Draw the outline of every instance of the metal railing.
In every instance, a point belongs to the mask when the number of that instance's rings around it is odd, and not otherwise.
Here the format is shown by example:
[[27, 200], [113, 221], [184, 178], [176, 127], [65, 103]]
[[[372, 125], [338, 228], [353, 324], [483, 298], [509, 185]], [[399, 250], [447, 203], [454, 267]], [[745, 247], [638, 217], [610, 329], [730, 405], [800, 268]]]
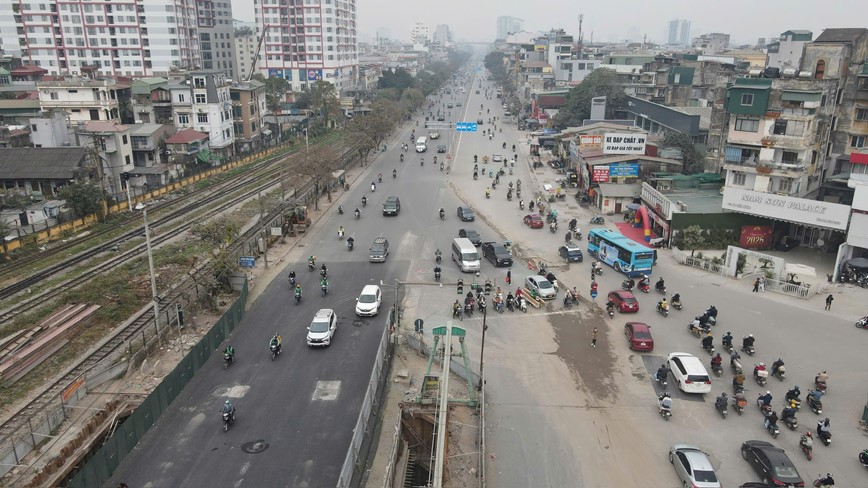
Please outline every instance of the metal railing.
[[744, 276], [743, 278], [750, 278], [752, 280], [759, 276], [763, 276], [764, 280], [764, 291], [770, 291], [803, 299], [808, 299], [819, 292], [819, 288], [811, 287], [811, 284], [798, 284], [779, 280], [766, 277], [764, 274], [754, 273], [753, 274]]
[[715, 273], [722, 276], [733, 277], [729, 270], [725, 264], [718, 264], [713, 262], [709, 259], [692, 256], [675, 247], [671, 248], [673, 256], [679, 264], [693, 267]]

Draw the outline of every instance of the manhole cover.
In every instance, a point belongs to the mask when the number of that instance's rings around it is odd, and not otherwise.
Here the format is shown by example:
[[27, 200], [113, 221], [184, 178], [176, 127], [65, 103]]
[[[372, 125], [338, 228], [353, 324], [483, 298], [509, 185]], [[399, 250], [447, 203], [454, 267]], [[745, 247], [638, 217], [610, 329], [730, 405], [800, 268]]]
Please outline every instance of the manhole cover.
[[262, 452], [269, 448], [269, 444], [262, 440], [255, 440], [257, 441], [248, 442], [241, 445], [241, 449], [245, 452], [249, 454], [257, 454]]
[[363, 320], [360, 320], [356, 319], [358, 320], [353, 320], [352, 325], [355, 327], [361, 327], [368, 324], [367, 323], [367, 322]]

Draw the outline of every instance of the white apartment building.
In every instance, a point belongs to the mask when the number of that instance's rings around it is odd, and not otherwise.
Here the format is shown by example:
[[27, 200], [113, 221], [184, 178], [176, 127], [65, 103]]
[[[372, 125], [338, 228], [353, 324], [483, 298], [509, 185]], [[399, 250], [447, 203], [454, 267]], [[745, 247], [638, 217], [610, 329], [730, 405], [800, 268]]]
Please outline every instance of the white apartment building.
[[120, 2], [108, 0], [46, 0], [26, 3], [6, 0], [0, 2], [0, 48], [9, 53], [21, 55], [26, 63], [38, 65], [52, 74], [82, 74], [82, 65], [96, 66], [99, 73], [110, 76], [129, 75], [149, 75], [168, 71], [172, 66], [183, 67], [200, 65], [196, 0], [149, 0], [145, 2]]
[[102, 120], [100, 121], [121, 120], [120, 99], [129, 89], [129, 85], [119, 84], [115, 79], [95, 80], [75, 77], [67, 80], [39, 82], [37, 86], [41, 111], [65, 111], [70, 123]]
[[453, 36], [448, 25], [444, 24], [438, 24], [435, 28], [432, 38], [433, 42], [442, 46], [449, 46], [453, 41]]
[[132, 146], [130, 135], [130, 128], [115, 121], [108, 122], [104, 121], [89, 121], [80, 123], [76, 129], [77, 138], [81, 146], [96, 148], [101, 168], [99, 174], [103, 188], [116, 196], [126, 190], [126, 184], [122, 177], [123, 173], [134, 170]]
[[801, 58], [805, 44], [811, 42], [813, 35], [811, 31], [807, 30], [788, 30], [780, 35], [778, 39], [772, 42], [767, 45], [767, 67], [786, 69], [798, 70], [801, 63]]
[[237, 81], [245, 81], [254, 67], [253, 63], [259, 37], [254, 34], [253, 27], [249, 30], [243, 29], [236, 29], [233, 40], [234, 44], [234, 57], [235, 67], [237, 74], [233, 79]]
[[201, 67], [206, 70], [222, 70], [232, 79], [237, 80], [239, 75], [235, 67], [235, 55], [233, 46], [234, 34], [231, 0], [218, 1], [214, 0], [196, 0], [197, 8], [197, 21], [202, 62]]
[[179, 130], [189, 128], [209, 135], [209, 143], [210, 149], [225, 156], [231, 153], [234, 141], [232, 107], [229, 78], [223, 71], [218, 70], [188, 72], [187, 79], [182, 83], [168, 85], [171, 92], [175, 124]]
[[415, 44], [419, 44], [423, 45], [427, 44], [430, 38], [430, 31], [428, 25], [422, 23], [416, 22], [412, 27], [410, 33], [410, 40]]
[[267, 28], [259, 61], [259, 68], [263, 75], [281, 77], [288, 80], [293, 90], [300, 90], [319, 80], [327, 81], [335, 85], [339, 93], [358, 84], [358, 56], [356, 0], [305, 0], [303, 6], [299, 0], [288, 6], [286, 0], [254, 0], [254, 9], [258, 25], [255, 33], [258, 37]]

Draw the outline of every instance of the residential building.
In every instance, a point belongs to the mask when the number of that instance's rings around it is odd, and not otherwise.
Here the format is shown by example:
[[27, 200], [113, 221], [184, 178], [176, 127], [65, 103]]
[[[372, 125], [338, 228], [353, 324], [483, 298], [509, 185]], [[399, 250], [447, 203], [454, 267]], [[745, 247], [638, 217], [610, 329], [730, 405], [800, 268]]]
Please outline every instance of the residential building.
[[208, 134], [196, 131], [192, 129], [184, 129], [177, 132], [165, 140], [170, 163], [175, 164], [183, 164], [200, 162], [211, 165], [219, 162], [219, 158], [213, 158], [209, 151]]
[[[732, 58], [730, 59], [720, 59], [724, 62], [729, 62], [735, 64], [738, 69], [745, 70], [763, 69], [766, 67], [767, 55], [763, 50], [753, 49], [740, 49], [730, 50], [728, 49], [721, 52], [715, 57], [722, 58]], [[705, 56], [702, 56], [703, 59], [709, 59]]]
[[412, 27], [410, 33], [410, 39], [412, 43], [417, 44], [423, 45], [427, 45], [430, 39], [429, 27], [425, 24], [417, 22]]
[[[775, 242], [790, 238], [804, 245], [815, 246], [818, 240], [828, 242], [832, 232], [846, 230], [846, 220], [834, 217], [835, 209], [830, 209], [828, 218], [819, 218], [810, 210], [820, 193], [832, 114], [835, 106], [836, 82], [827, 80], [740, 78], [727, 90], [725, 108], [729, 118], [724, 154], [724, 168], [726, 172], [726, 185], [723, 204], [726, 210], [784, 220], [795, 224], [777, 225]], [[775, 201], [781, 202], [782, 211], [775, 208]]]
[[801, 65], [801, 60], [804, 46], [811, 41], [813, 37], [813, 33], [808, 30], [789, 30], [780, 34], [779, 38], [767, 45], [767, 67], [776, 68], [783, 70], [798, 70]]
[[622, 104], [624, 111], [630, 114], [634, 119], [636, 126], [651, 134], [658, 134], [663, 135], [667, 132], [673, 132], [686, 134], [694, 144], [701, 146], [706, 145], [712, 110], [712, 107], [672, 107], [666, 106], [630, 96], [626, 96]]
[[432, 38], [433, 43], [439, 44], [441, 46], [449, 46], [453, 41], [453, 36], [447, 24], [438, 24], [435, 28]]
[[30, 147], [30, 128], [11, 127], [7, 125], [0, 125], [0, 148]]
[[254, 64], [259, 38], [254, 32], [253, 28], [237, 28], [234, 33], [234, 62], [237, 75], [233, 79], [237, 81], [243, 81], [253, 74], [257, 68]]
[[496, 20], [497, 24], [496, 29], [497, 40], [505, 40], [510, 34], [514, 34], [521, 31], [524, 21], [515, 17], [505, 16], [498, 16]]
[[265, 84], [256, 80], [243, 83], [237, 83], [230, 87], [230, 97], [232, 101], [234, 130], [235, 136], [236, 152], [242, 154], [253, 152], [263, 146], [267, 137], [272, 133], [268, 128], [263, 126], [263, 118], [266, 111], [266, 101]]
[[201, 53], [201, 68], [207, 70], [223, 70], [232, 80], [238, 80], [240, 76], [235, 67], [235, 51], [233, 47], [234, 35], [234, 27], [232, 17], [232, 6], [230, 0], [221, 1], [207, 0], [196, 0], [197, 16], [197, 23], [199, 35], [199, 46]]
[[688, 20], [680, 19], [676, 19], [668, 22], [666, 40], [666, 44], [672, 46], [686, 47], [689, 43], [690, 37], [690, 23]]
[[164, 141], [176, 132], [174, 126], [167, 124], [144, 123], [129, 126], [132, 146], [134, 167], [128, 174], [129, 179], [127, 183], [136, 194], [147, 191], [152, 188], [164, 186], [181, 175], [179, 165], [173, 164], [168, 164], [168, 149]]
[[722, 33], [707, 33], [709, 34], [704, 34], [694, 39], [691, 47], [699, 53], [706, 55], [715, 55], [720, 53], [728, 47], [731, 35]]
[[131, 82], [131, 88], [132, 104], [135, 123], [173, 124], [173, 119], [172, 97], [168, 79], [160, 77], [137, 78]]
[[307, 89], [309, 84], [322, 80], [332, 83], [339, 93], [356, 87], [358, 76], [358, 57], [356, 0], [305, 0], [303, 7], [299, 1], [290, 6], [276, 0], [255, 0], [258, 26], [255, 33], [259, 35], [267, 28], [258, 66], [265, 76], [282, 77], [288, 81], [293, 91]]
[[175, 124], [178, 129], [189, 128], [207, 135], [210, 149], [217, 152], [222, 157], [229, 157], [234, 149], [234, 133], [230, 87], [227, 74], [220, 70], [187, 72], [185, 81], [181, 84], [167, 85], [172, 94], [173, 110], [175, 114]]
[[76, 133], [79, 145], [90, 148], [91, 154], [96, 156], [100, 183], [105, 191], [114, 195], [119, 195], [126, 190], [126, 182], [122, 174], [130, 172], [133, 168], [133, 154], [129, 127], [121, 124], [117, 121], [102, 121], [92, 120], [79, 124]]
[[89, 121], [112, 121], [129, 122], [127, 114], [121, 112], [121, 104], [130, 100], [130, 87], [113, 79], [100, 79], [96, 80], [80, 77], [70, 77], [55, 81], [44, 81], [37, 83], [40, 106], [43, 111], [62, 110], [68, 112], [70, 122]]
[[17, 193], [30, 196], [35, 195], [55, 197], [61, 187], [73, 181], [89, 181], [94, 173], [86, 149], [82, 147], [65, 147], [63, 148], [0, 148], [0, 174], [5, 175], [0, 181], [0, 189], [5, 193]]
[[62, 147], [76, 145], [75, 142], [74, 132], [67, 122], [65, 112], [61, 111], [50, 111], [42, 113], [39, 117], [34, 117], [29, 119], [30, 131], [30, 139], [33, 146], [38, 148], [43, 147], [47, 148]]
[[21, 55], [25, 62], [45, 69], [49, 74], [85, 74], [84, 66], [93, 66], [100, 74], [113, 76], [130, 75], [150, 75], [161, 72], [167, 72], [174, 67], [186, 67], [200, 64], [196, 0], [154, 0], [124, 3], [108, 0], [46, 0], [42, 2], [0, 2], [0, 47], [0, 51]]

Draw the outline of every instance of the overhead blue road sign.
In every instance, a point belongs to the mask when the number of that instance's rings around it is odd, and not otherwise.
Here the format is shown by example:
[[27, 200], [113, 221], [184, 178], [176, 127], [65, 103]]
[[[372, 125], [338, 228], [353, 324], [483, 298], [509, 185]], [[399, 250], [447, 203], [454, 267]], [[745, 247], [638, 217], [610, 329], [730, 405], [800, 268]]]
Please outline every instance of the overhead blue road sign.
[[478, 127], [476, 122], [456, 122], [455, 125], [456, 131], [461, 132], [476, 132]]

